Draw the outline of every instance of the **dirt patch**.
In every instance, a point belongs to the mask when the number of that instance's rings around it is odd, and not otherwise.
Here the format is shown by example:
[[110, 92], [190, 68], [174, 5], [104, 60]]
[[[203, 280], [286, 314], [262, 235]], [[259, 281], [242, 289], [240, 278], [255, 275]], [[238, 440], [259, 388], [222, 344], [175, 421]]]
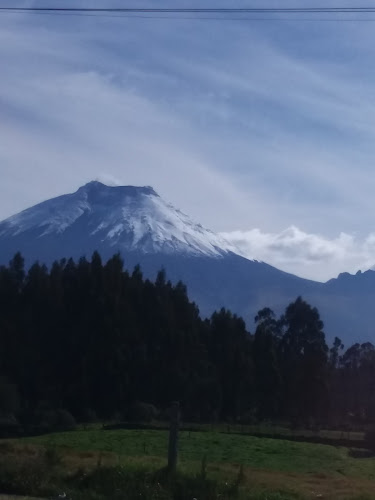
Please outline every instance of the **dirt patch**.
[[275, 490], [292, 491], [300, 494], [308, 499], [320, 498], [325, 499], [349, 499], [363, 495], [372, 495], [375, 490], [375, 481], [361, 478], [316, 474], [307, 474], [287, 473], [263, 470], [257, 470], [245, 469], [246, 483], [251, 488], [269, 490]]

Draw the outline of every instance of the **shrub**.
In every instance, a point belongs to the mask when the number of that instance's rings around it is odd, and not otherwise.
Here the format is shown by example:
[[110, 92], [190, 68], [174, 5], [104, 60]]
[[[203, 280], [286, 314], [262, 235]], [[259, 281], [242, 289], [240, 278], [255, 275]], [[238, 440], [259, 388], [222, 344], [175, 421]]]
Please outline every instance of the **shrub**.
[[93, 409], [89, 408], [85, 408], [87, 409], [84, 409], [81, 415], [80, 420], [84, 425], [85, 428], [87, 428], [87, 424], [93, 423], [97, 421], [98, 418], [97, 417], [96, 413]]
[[257, 423], [258, 421], [255, 410], [247, 410], [249, 411], [243, 413], [237, 420], [238, 423], [242, 425], [253, 425]]
[[42, 429], [48, 431], [68, 431], [76, 429], [76, 422], [74, 418], [68, 411], [63, 409], [57, 410], [50, 410], [44, 411], [39, 414], [39, 424]]
[[[197, 498], [208, 500], [216, 500], [220, 496], [227, 499], [226, 491], [221, 491], [216, 481], [200, 477], [187, 477], [179, 473], [169, 475], [166, 469], [152, 473], [142, 470], [126, 469], [122, 467], [111, 468], [103, 467], [95, 470], [83, 477], [76, 476], [72, 478], [73, 489], [79, 493], [78, 498], [102, 498], [114, 500], [137, 500], [141, 499], [146, 500], [190, 500]], [[95, 497], [89, 495], [95, 493]]]
[[0, 412], [0, 438], [12, 437], [21, 433], [21, 428], [14, 414], [10, 413]]
[[137, 401], [131, 405], [125, 415], [126, 419], [131, 422], [150, 422], [157, 417], [158, 412], [155, 406], [151, 404]]
[[62, 457], [60, 452], [55, 448], [46, 448], [44, 451], [43, 460], [45, 464], [48, 468], [53, 468], [58, 466], [62, 464]]
[[9, 381], [4, 377], [0, 377], [0, 411], [7, 413], [18, 413], [20, 405], [20, 400], [18, 391], [17, 386]]
[[368, 430], [365, 434], [364, 440], [365, 442], [365, 446], [369, 449], [375, 452], [375, 428]]
[[2, 463], [0, 470], [0, 491], [14, 494], [38, 496], [49, 496], [55, 493], [55, 485], [51, 484], [49, 475], [46, 472], [45, 466], [38, 460], [26, 464]]

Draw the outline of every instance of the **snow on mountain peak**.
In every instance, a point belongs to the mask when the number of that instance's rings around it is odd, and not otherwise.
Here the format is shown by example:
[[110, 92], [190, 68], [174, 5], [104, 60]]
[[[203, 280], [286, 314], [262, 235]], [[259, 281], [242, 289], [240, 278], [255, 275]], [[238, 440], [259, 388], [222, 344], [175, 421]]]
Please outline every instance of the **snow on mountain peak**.
[[145, 186], [141, 187], [135, 186], [109, 186], [99, 181], [92, 181], [78, 188], [77, 193], [84, 193], [85, 195], [93, 200], [97, 197], [105, 199], [109, 199], [116, 196], [139, 196], [143, 194], [148, 195], [158, 196], [158, 195], [151, 186]]
[[31, 234], [40, 238], [67, 235], [78, 227], [87, 232], [87, 238], [93, 238], [114, 248], [114, 251], [139, 251], [143, 253], [176, 253], [199, 256], [219, 257], [229, 252], [237, 253], [236, 248], [222, 237], [193, 222], [189, 217], [166, 202], [150, 187], [120, 186], [108, 186], [97, 181], [93, 181], [81, 187], [74, 193], [57, 197], [41, 203], [7, 219], [0, 223], [0, 238]]

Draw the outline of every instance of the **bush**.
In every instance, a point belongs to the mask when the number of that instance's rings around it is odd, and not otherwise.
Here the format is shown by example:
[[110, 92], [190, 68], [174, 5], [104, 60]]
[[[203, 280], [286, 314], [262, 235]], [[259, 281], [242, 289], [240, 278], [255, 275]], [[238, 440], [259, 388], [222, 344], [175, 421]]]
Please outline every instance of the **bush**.
[[60, 452], [55, 448], [46, 448], [44, 451], [43, 457], [43, 461], [45, 465], [49, 468], [53, 468], [58, 466], [62, 464], [62, 457]]
[[126, 420], [133, 422], [150, 422], [157, 417], [158, 411], [154, 405], [138, 401], [132, 404], [128, 410], [125, 415]]
[[83, 423], [85, 428], [87, 428], [87, 425], [96, 422], [98, 419], [96, 413], [93, 409], [89, 408], [87, 408], [82, 411], [80, 418], [80, 422], [82, 422]]
[[364, 441], [367, 448], [375, 452], [375, 427], [374, 429], [368, 430], [365, 434]]
[[243, 413], [237, 420], [238, 423], [242, 425], [253, 425], [257, 423], [258, 423], [258, 421], [255, 410], [247, 410], [249, 411]]
[[39, 496], [49, 496], [56, 492], [56, 485], [51, 483], [51, 479], [47, 473], [44, 465], [38, 460], [25, 464], [2, 463], [0, 470], [0, 491], [12, 494]]
[[7, 413], [18, 413], [20, 405], [20, 400], [18, 391], [17, 386], [9, 381], [4, 377], [0, 377], [0, 411]]
[[11, 413], [7, 413], [1, 412], [0, 415], [0, 438], [4, 438], [11, 437], [18, 435], [22, 432], [21, 426], [19, 424], [15, 416]]
[[[228, 498], [227, 492], [232, 493], [229, 489], [221, 489], [216, 481], [200, 477], [186, 477], [179, 473], [171, 475], [165, 469], [151, 473], [144, 470], [127, 469], [120, 467], [111, 468], [106, 467], [101, 467], [84, 476], [77, 476], [72, 478], [72, 486], [75, 492], [80, 492], [78, 498], [99, 498], [115, 500], [137, 500], [141, 499], [146, 500], [190, 500], [197, 498], [208, 500], [215, 500], [219, 497]], [[95, 493], [95, 497], [89, 496]]]
[[43, 430], [48, 431], [68, 431], [76, 429], [76, 422], [74, 418], [68, 411], [63, 409], [57, 410], [49, 410], [39, 413], [39, 425]]

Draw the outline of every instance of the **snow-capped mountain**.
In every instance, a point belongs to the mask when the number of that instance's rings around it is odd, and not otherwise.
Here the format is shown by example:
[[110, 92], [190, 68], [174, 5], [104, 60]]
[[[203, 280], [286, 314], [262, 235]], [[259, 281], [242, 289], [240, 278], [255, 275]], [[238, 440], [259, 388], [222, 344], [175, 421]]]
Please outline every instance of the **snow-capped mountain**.
[[64, 233], [68, 234], [84, 221], [88, 237], [121, 251], [135, 251], [145, 253], [185, 254], [198, 256], [221, 257], [231, 251], [236, 253], [236, 248], [221, 237], [193, 222], [189, 217], [166, 202], [150, 187], [117, 186], [109, 187], [99, 182], [93, 181], [80, 188], [75, 193], [61, 196], [41, 203], [3, 221], [0, 225], [0, 239], [19, 237], [33, 232], [36, 237], [42, 240], [45, 236], [56, 236], [61, 238]]
[[208, 316], [216, 309], [225, 307], [244, 317], [249, 329], [253, 329], [254, 315], [263, 307], [270, 307], [278, 314], [282, 313], [286, 306], [300, 295], [318, 309], [326, 326], [326, 332], [331, 339], [336, 335], [348, 342], [374, 340], [375, 308], [375, 272], [371, 271], [353, 276], [344, 274], [324, 284], [303, 279], [281, 271], [265, 263], [247, 259], [237, 254], [236, 248], [221, 237], [195, 223], [188, 217], [163, 200], [152, 188], [126, 186], [110, 187], [97, 182], [92, 182], [80, 188], [76, 192], [48, 200], [0, 222], [0, 264], [6, 264], [18, 250], [24, 255], [28, 266], [37, 260], [48, 265], [56, 259], [85, 256], [89, 258], [96, 249], [105, 260], [120, 251], [128, 270], [140, 263], [144, 275], [152, 279], [163, 266], [166, 270], [168, 278], [174, 282], [181, 280], [187, 284], [189, 295], [198, 305], [203, 316]]

